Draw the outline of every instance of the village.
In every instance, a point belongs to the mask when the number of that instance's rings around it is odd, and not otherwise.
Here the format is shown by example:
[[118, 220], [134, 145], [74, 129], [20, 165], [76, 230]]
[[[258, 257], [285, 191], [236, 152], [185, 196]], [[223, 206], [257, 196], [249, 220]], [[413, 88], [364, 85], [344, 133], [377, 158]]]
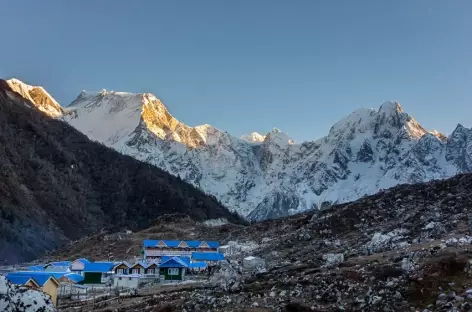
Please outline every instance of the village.
[[[180, 240], [143, 240], [141, 253], [132, 260], [106, 261], [94, 261], [84, 258], [64, 260], [41, 264], [3, 268], [2, 273], [10, 283], [21, 286], [42, 291], [50, 296], [53, 304], [57, 306], [67, 302], [82, 302], [96, 299], [102, 297], [117, 297], [137, 295], [139, 291], [144, 289], [148, 292], [171, 285], [177, 285], [197, 283], [206, 281], [223, 261], [228, 261], [237, 246], [231, 244], [222, 246], [216, 241]], [[242, 260], [242, 266], [249, 271], [266, 266], [264, 260], [250, 255]]]

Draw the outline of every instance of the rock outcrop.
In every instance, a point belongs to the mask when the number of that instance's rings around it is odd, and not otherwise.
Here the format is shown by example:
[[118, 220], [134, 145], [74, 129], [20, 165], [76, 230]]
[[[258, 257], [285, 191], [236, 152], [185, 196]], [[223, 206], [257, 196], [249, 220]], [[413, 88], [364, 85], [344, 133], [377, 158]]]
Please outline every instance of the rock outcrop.
[[39, 290], [36, 290], [21, 286], [11, 284], [5, 277], [0, 275], [0, 311], [5, 312], [16, 312], [20, 311], [25, 312], [52, 312], [56, 311], [51, 299], [48, 295]]

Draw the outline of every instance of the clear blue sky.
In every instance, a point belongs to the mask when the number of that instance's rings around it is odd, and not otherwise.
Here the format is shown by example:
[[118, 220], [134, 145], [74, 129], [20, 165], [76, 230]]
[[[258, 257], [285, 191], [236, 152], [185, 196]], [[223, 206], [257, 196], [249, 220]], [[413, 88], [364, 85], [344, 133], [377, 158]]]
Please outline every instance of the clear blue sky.
[[208, 123], [236, 135], [253, 131], [266, 132], [276, 126], [299, 141], [316, 139], [326, 134], [334, 122], [360, 107], [379, 107], [384, 100], [398, 100], [406, 110], [427, 127], [450, 133], [458, 122], [472, 127], [472, 0], [438, 1], [434, 0], [366, 1], [309, 0], [305, 1], [251, 0], [124, 1], [118, 0], [84, 1], [17, 0], [4, 2], [0, 11], [0, 26], [2, 30], [0, 54], [0, 77], [16, 77], [30, 83], [43, 85], [61, 104], [67, 105], [83, 90], [105, 89], [134, 92], [152, 92], [161, 98], [176, 118], [190, 125]]

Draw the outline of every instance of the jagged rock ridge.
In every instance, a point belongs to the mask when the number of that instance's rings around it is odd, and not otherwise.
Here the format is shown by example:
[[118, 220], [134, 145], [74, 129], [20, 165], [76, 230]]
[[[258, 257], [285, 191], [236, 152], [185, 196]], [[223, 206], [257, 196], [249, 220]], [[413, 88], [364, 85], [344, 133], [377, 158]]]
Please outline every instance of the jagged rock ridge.
[[459, 173], [472, 171], [472, 130], [460, 126], [448, 137], [435, 131], [427, 131], [396, 102], [386, 102], [378, 109], [360, 109], [333, 125], [327, 136], [315, 141], [296, 144], [285, 134], [276, 128], [263, 137], [256, 133], [238, 138], [208, 125], [189, 127], [178, 121], [171, 115], [160, 100], [151, 94], [135, 94], [105, 91], [100, 93], [82, 93], [72, 104], [62, 118], [92, 139], [99, 141], [123, 153], [155, 165], [189, 182], [215, 197], [228, 207], [253, 220], [279, 217], [314, 208], [322, 208], [330, 204], [350, 201], [402, 183], [416, 183], [430, 180], [447, 178]]
[[60, 117], [64, 112], [62, 108], [47, 91], [43, 88], [39, 86], [32, 86], [28, 85], [17, 79], [11, 79], [6, 81], [6, 82], [11, 89], [16, 92], [29, 101], [30, 102], [24, 103], [27, 105], [32, 104], [37, 108], [48, 115], [52, 117]]
[[[126, 139], [138, 127], [144, 128], [154, 136], [162, 140], [169, 140], [181, 143], [191, 148], [199, 147], [207, 141], [207, 130], [212, 126], [206, 125], [195, 127], [189, 127], [176, 119], [171, 115], [160, 100], [152, 94], [136, 94], [103, 90], [98, 93], [88, 93], [83, 91], [75, 101], [70, 105], [66, 119], [71, 124], [85, 133], [91, 138], [112, 146], [123, 139]], [[102, 127], [96, 127], [99, 123]]]

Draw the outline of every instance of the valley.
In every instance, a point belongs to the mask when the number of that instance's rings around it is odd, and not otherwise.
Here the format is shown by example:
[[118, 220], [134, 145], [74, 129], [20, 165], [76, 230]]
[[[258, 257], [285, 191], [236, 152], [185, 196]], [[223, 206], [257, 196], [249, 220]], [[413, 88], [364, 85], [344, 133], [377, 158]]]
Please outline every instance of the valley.
[[[143, 239], [194, 237], [208, 237], [224, 244], [232, 242], [242, 249], [227, 257], [229, 261], [221, 263], [216, 273], [201, 284], [193, 286], [162, 288], [159, 292], [127, 299], [119, 306], [112, 300], [81, 306], [66, 311], [140, 311], [144, 309], [158, 311], [390, 311], [467, 311], [472, 303], [472, 279], [472, 223], [470, 217], [472, 174], [465, 174], [446, 180], [413, 185], [402, 185], [350, 203], [335, 206], [322, 211], [305, 213], [275, 220], [269, 220], [249, 225], [236, 225], [230, 224], [213, 227], [181, 215], [162, 216], [148, 229], [127, 235], [123, 232], [99, 234], [85, 238], [51, 254], [47, 260], [62, 259], [83, 254], [96, 259], [110, 255], [122, 259], [138, 253]], [[257, 256], [266, 260], [266, 270], [250, 272], [241, 271], [241, 260], [248, 256]]]
[[[173, 118], [158, 98], [150, 94], [134, 94], [117, 92], [83, 93], [69, 107], [61, 107], [44, 89], [9, 80], [2, 83], [0, 97], [2, 180], [1, 254], [12, 262], [39, 257], [42, 262], [83, 257], [96, 261], [107, 259], [135, 259], [140, 254], [143, 240], [152, 239], [193, 239], [201, 237], [238, 247], [211, 274], [194, 285], [164, 286], [155, 291], [140, 292], [121, 299], [106, 296], [80, 303], [67, 301], [57, 307], [59, 311], [362, 311], [468, 311], [472, 304], [472, 261], [472, 226], [470, 210], [472, 203], [471, 145], [472, 131], [460, 125], [450, 136], [426, 130], [395, 102], [384, 103], [378, 110], [360, 109], [334, 125], [327, 136], [316, 141], [296, 144], [277, 128], [265, 136], [253, 133], [241, 140], [208, 125], [189, 127]], [[264, 258], [267, 267], [248, 271], [242, 269], [242, 261], [252, 257]], [[239, 214], [252, 221], [246, 223]]]
[[7, 2], [0, 8], [1, 41], [0, 64], [0, 312], [472, 312], [472, 1], [119, 1], [52, 1], [24, 0]]

